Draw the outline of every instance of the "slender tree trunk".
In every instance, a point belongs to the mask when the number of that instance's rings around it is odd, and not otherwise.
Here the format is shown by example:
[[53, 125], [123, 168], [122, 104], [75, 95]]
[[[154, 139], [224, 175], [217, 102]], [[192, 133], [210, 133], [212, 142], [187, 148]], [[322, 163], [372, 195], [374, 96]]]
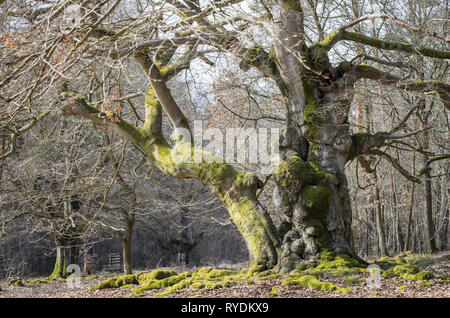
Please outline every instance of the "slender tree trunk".
[[418, 214], [420, 213], [416, 213], [416, 220], [414, 223], [415, 235], [416, 251], [419, 253], [421, 253], [425, 251], [424, 244], [424, 239], [421, 234], [423, 232], [421, 228], [421, 222], [419, 222], [421, 215]]
[[403, 251], [405, 252], [408, 251], [410, 245], [409, 244], [410, 239], [413, 239], [413, 237], [411, 237], [412, 219], [413, 211], [414, 199], [415, 183], [412, 183], [411, 193], [409, 205], [408, 210], [408, 217], [407, 230], [404, 245], [405, 243]]
[[395, 222], [395, 236], [396, 240], [395, 244], [395, 248], [397, 251], [401, 251], [404, 246], [404, 239], [401, 227], [400, 213], [398, 207], [397, 192], [396, 194], [395, 180], [392, 171], [390, 171], [391, 195], [392, 199], [392, 203], [393, 215]]
[[[300, 40], [305, 31], [298, 26], [303, 24], [303, 13], [297, 2], [283, 1], [281, 10], [275, 12], [274, 18], [282, 22], [272, 25], [273, 36], [279, 40], [274, 42], [274, 51], [277, 61], [283, 61], [277, 65], [282, 83], [279, 87], [288, 101], [285, 113], [287, 121], [285, 130], [280, 142], [280, 153], [282, 161], [278, 166], [275, 176], [280, 203], [278, 207], [284, 217], [279, 232], [283, 238], [279, 264], [283, 271], [292, 269], [300, 259], [308, 259], [325, 250], [357, 257], [351, 247], [351, 231], [352, 215], [347, 178], [344, 170], [352, 144], [347, 117], [348, 112], [354, 92], [354, 82], [344, 74], [340, 76], [334, 76], [331, 70], [331, 64], [326, 53], [322, 54], [319, 50], [304, 51]], [[311, 68], [305, 68], [301, 61], [288, 48], [293, 48], [306, 57]], [[345, 94], [340, 93], [341, 88], [345, 90]], [[318, 74], [330, 74], [326, 76], [318, 76]]]
[[[433, 252], [437, 251], [435, 236], [434, 226], [433, 221], [433, 204], [432, 189], [431, 172], [431, 168], [428, 168], [424, 174], [424, 187], [425, 205], [424, 216], [425, 236], [427, 248], [429, 252]], [[428, 120], [431, 112], [427, 107], [425, 99], [421, 98], [418, 103], [419, 112], [419, 116], [421, 124], [424, 129], [428, 124]], [[430, 148], [430, 137], [428, 131], [424, 131], [423, 136], [421, 148], [429, 152]], [[426, 164], [429, 159], [429, 154], [424, 151], [422, 158], [424, 165]]]
[[126, 227], [124, 236], [122, 240], [123, 265], [123, 268], [124, 274], [132, 274], [131, 247], [132, 235], [134, 224], [134, 220], [128, 217], [126, 219]]
[[448, 246], [448, 235], [447, 235], [449, 224], [449, 210], [448, 187], [448, 173], [441, 183], [441, 204], [439, 220], [439, 227], [438, 231], [439, 235], [439, 246], [440, 250], [445, 250]]
[[[414, 202], [414, 198], [415, 184], [414, 182], [412, 183], [411, 192], [409, 206], [408, 211], [408, 215], [407, 230], [405, 239], [404, 252], [408, 251], [409, 247], [409, 242], [410, 240], [414, 241], [414, 235], [411, 235], [412, 225], [412, 221]], [[416, 154], [414, 151], [412, 160], [413, 162], [413, 169], [412, 174], [415, 175], [416, 171]], [[411, 245], [414, 250], [414, 244], [411, 244]]]
[[[425, 209], [424, 213], [425, 231], [427, 246], [429, 252], [433, 252], [437, 251], [435, 236], [433, 217], [433, 207], [432, 188], [431, 175], [429, 170], [424, 174], [425, 180], [424, 185], [425, 195]], [[423, 161], [426, 162], [429, 160], [429, 156], [426, 153], [423, 157]]]
[[365, 244], [365, 256], [368, 257], [369, 255], [369, 251], [370, 233], [370, 229], [369, 224], [370, 220], [369, 216], [368, 209], [365, 209], [366, 213], [366, 227]]
[[375, 213], [376, 227], [378, 239], [378, 244], [379, 252], [381, 256], [388, 256], [388, 251], [386, 243], [384, 223], [383, 221], [382, 208], [380, 193], [378, 185], [378, 178], [375, 170], [374, 174], [375, 182], [374, 188], [375, 186]]

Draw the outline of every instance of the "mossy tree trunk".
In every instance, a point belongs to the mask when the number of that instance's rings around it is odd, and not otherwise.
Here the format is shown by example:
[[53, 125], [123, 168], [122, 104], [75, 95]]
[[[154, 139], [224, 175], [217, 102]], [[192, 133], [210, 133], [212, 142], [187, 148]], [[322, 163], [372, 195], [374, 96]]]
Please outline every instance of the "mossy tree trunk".
[[414, 198], [415, 184], [413, 184], [412, 187], [410, 196], [410, 200], [408, 208], [408, 217], [406, 234], [405, 239], [405, 243], [403, 251], [405, 252], [409, 250], [409, 249], [412, 244], [410, 245], [409, 241], [415, 237], [411, 235], [412, 225], [412, 214], [413, 210]]
[[[303, 49], [313, 70], [305, 69], [301, 63], [281, 46], [275, 46], [275, 53], [277, 62], [272, 75], [289, 101], [286, 106], [286, 127], [280, 144], [281, 160], [275, 174], [281, 201], [280, 209], [284, 219], [282, 225], [277, 229], [268, 213], [258, 200], [256, 193], [263, 183], [252, 173], [238, 173], [232, 165], [216, 160], [215, 155], [194, 148], [192, 144], [177, 140], [172, 148], [161, 134], [161, 110], [169, 108], [174, 119], [180, 110], [171, 96], [161, 73], [147, 55], [137, 54], [135, 58], [148, 73], [150, 84], [146, 96], [146, 120], [142, 128], [137, 128], [114, 114], [103, 113], [79, 97], [69, 99], [63, 109], [66, 115], [75, 115], [88, 118], [100, 126], [107, 126], [142, 149], [150, 161], [166, 174], [175, 178], [191, 178], [199, 180], [214, 195], [220, 199], [229, 212], [231, 218], [246, 242], [253, 261], [251, 270], [262, 270], [275, 267], [282, 271], [290, 270], [302, 259], [308, 259], [325, 250], [330, 250], [338, 254], [348, 254], [356, 257], [350, 246], [351, 213], [349, 192], [344, 169], [346, 163], [364, 149], [376, 143], [367, 136], [356, 138], [350, 137], [347, 116], [353, 94], [353, 84], [357, 76], [340, 68], [332, 70], [326, 53], [320, 45]], [[173, 158], [174, 151], [182, 156], [186, 153], [194, 157], [199, 154], [203, 160], [200, 164], [189, 161], [175, 162]], [[188, 124], [182, 119], [173, 121], [176, 128], [189, 130]], [[330, 73], [331, 79], [320, 73]], [[279, 38], [290, 38], [280, 34]]]
[[[308, 47], [301, 41], [303, 30], [298, 26], [304, 17], [300, 7], [292, 6], [290, 1], [285, 1], [279, 16], [284, 25], [274, 27], [274, 36], [281, 40], [273, 45], [279, 74], [283, 84], [278, 86], [288, 100], [286, 107], [287, 124], [280, 144], [282, 161], [275, 174], [278, 187], [278, 193], [281, 199], [279, 208], [283, 214], [283, 222], [279, 230], [283, 241], [280, 253], [279, 267], [283, 271], [290, 271], [302, 259], [308, 259], [325, 250], [330, 250], [337, 254], [347, 254], [355, 256], [351, 248], [351, 226], [352, 214], [347, 180], [344, 170], [352, 144], [347, 117], [348, 112], [354, 92], [354, 79], [341, 70], [332, 68], [327, 55], [326, 44], [321, 43]], [[298, 57], [291, 53], [294, 46]], [[302, 56], [303, 61], [299, 60], [298, 56]]]
[[78, 264], [79, 258], [79, 239], [55, 238], [56, 248], [56, 257], [54, 269], [49, 278], [52, 279], [65, 279], [68, 275], [67, 270], [67, 266], [71, 264]]

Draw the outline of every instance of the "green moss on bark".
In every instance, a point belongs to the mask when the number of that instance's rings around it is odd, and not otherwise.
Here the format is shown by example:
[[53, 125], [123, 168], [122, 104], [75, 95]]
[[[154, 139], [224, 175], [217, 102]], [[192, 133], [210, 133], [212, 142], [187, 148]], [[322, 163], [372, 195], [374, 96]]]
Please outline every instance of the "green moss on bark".
[[398, 42], [379, 39], [366, 36], [355, 32], [347, 31], [342, 31], [342, 39], [347, 40], [353, 41], [372, 46], [378, 48], [386, 50], [395, 50], [410, 53], [418, 54], [426, 56], [435, 58], [448, 59], [450, 58], [450, 51], [434, 49], [430, 48], [422, 47], [407, 43]]
[[279, 164], [275, 173], [277, 181], [281, 188], [281, 192], [283, 200], [287, 205], [292, 207], [300, 200], [306, 213], [302, 218], [302, 221], [305, 226], [305, 232], [309, 235], [313, 237], [319, 248], [322, 251], [330, 248], [331, 240], [330, 234], [327, 228], [327, 218], [329, 211], [331, 196], [331, 190], [328, 182], [329, 175], [320, 171], [315, 169], [309, 162], [306, 162], [297, 156], [290, 156]]
[[320, 183], [323, 179], [325, 175], [322, 173], [316, 170], [308, 163], [303, 160], [297, 156], [290, 156], [283, 161], [279, 164], [275, 173], [279, 184], [284, 190], [293, 189], [300, 191], [301, 188], [305, 185], [311, 185]]
[[331, 191], [327, 185], [310, 185], [312, 186], [307, 186], [302, 189], [301, 194], [302, 202], [306, 209], [315, 216], [320, 217], [326, 217], [328, 213], [330, 203]]
[[229, 212], [234, 223], [242, 234], [249, 248], [249, 250], [252, 254], [253, 263], [250, 269], [253, 272], [256, 268], [253, 266], [257, 266], [259, 271], [266, 269], [267, 264], [261, 259], [261, 254], [267, 252], [263, 250], [265, 240], [271, 240], [267, 236], [266, 228], [263, 223], [261, 213], [258, 209], [258, 207], [255, 202], [246, 197], [242, 197], [238, 200], [232, 197], [232, 193], [228, 193], [223, 197], [223, 201]]

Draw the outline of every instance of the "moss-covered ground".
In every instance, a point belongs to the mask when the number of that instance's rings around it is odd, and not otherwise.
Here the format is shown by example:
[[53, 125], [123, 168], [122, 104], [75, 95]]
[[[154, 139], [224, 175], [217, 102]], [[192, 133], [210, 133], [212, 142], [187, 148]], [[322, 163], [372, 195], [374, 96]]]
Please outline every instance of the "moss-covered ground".
[[394, 257], [387, 257], [374, 260], [369, 265], [375, 264], [379, 267], [380, 283], [379, 288], [370, 288], [371, 279], [370, 272], [376, 274], [374, 270], [345, 255], [334, 256], [329, 253], [322, 253], [320, 257], [305, 262], [289, 273], [284, 275], [271, 271], [250, 274], [247, 267], [230, 269], [207, 267], [192, 269], [161, 269], [137, 272], [131, 275], [100, 273], [81, 277], [82, 288], [69, 290], [64, 280], [51, 280], [47, 278], [22, 279], [14, 278], [0, 283], [0, 297], [92, 297], [152, 297], [157, 298], [188, 297], [261, 297], [268, 298], [279, 297], [283, 298], [292, 297], [450, 297], [450, 253], [438, 256], [432, 255], [413, 255], [405, 254]]

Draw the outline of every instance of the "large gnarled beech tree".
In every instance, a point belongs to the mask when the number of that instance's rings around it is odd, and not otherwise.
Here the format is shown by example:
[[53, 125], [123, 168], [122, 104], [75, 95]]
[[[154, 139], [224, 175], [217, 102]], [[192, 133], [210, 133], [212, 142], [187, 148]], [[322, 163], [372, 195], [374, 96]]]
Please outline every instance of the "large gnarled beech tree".
[[[78, 49], [91, 37], [118, 43], [120, 49], [112, 51], [109, 56], [114, 59], [127, 55], [132, 56], [148, 77], [148, 86], [145, 99], [145, 122], [140, 126], [132, 124], [111, 111], [104, 111], [91, 105], [84, 95], [64, 93], [62, 110], [65, 115], [79, 116], [94, 121], [96, 126], [110, 129], [133, 143], [145, 153], [148, 162], [174, 178], [189, 178], [198, 180], [223, 202], [235, 224], [247, 243], [253, 261], [251, 270], [276, 269], [289, 272], [301, 260], [310, 258], [325, 250], [357, 257], [350, 247], [352, 215], [348, 185], [344, 168], [349, 161], [357, 158], [370, 171], [370, 162], [364, 159], [365, 155], [382, 156], [412, 182], [421, 182], [419, 177], [411, 175], [388, 154], [380, 149], [387, 141], [403, 137], [395, 132], [363, 133], [351, 134], [348, 117], [357, 82], [363, 78], [405, 91], [434, 93], [448, 111], [450, 107], [450, 85], [446, 82], [406, 80], [362, 62], [366, 60], [395, 67], [395, 63], [364, 56], [331, 64], [329, 53], [333, 47], [344, 41], [385, 50], [421, 55], [427, 58], [450, 59], [450, 51], [417, 46], [413, 44], [385, 40], [350, 31], [352, 27], [367, 19], [388, 19], [413, 32], [423, 32], [417, 28], [388, 15], [380, 15], [364, 17], [342, 26], [318, 42], [309, 43], [305, 34], [302, 1], [292, 0], [266, 1], [267, 18], [259, 20], [271, 34], [272, 44], [270, 51], [262, 47], [241, 43], [238, 34], [223, 27], [226, 21], [214, 24], [206, 17], [218, 7], [225, 7], [242, 1], [221, 1], [200, 11], [197, 1], [167, 1], [178, 10], [181, 21], [170, 27], [178, 31], [170, 38], [148, 39], [137, 44], [120, 46], [121, 37], [134, 25], [118, 30], [101, 28], [101, 21], [92, 25], [77, 44]], [[196, 49], [200, 43], [221, 51], [234, 53], [241, 57], [240, 67], [245, 71], [255, 66], [263, 76], [274, 80], [285, 100], [285, 128], [280, 141], [281, 161], [273, 171], [280, 203], [278, 208], [283, 220], [277, 228], [268, 212], [258, 201], [256, 193], [263, 184], [256, 175], [238, 171], [230, 164], [218, 162], [210, 163], [214, 155], [204, 152], [182, 138], [175, 138], [169, 143], [162, 134], [162, 111], [167, 114], [176, 130], [190, 131], [189, 121], [167, 87], [167, 81], [179, 72], [189, 67], [190, 60], [198, 56]], [[175, 152], [179, 154], [203, 155], [203, 162], [197, 164], [192, 160], [178, 161], [171, 155]], [[450, 40], [435, 33], [425, 34], [430, 37], [447, 44]], [[173, 58], [176, 49], [181, 46], [186, 48], [184, 57]], [[246, 15], [230, 18], [230, 21], [247, 20]]]

